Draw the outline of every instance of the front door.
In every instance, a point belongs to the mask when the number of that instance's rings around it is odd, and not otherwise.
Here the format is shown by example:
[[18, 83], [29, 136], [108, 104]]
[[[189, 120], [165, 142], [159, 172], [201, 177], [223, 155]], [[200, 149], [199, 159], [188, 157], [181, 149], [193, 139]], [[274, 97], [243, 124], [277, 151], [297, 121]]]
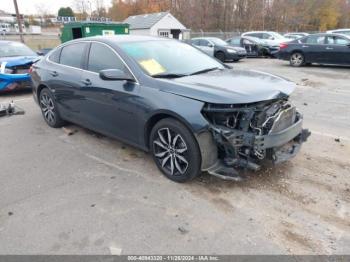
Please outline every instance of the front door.
[[82, 74], [82, 81], [86, 86], [80, 90], [80, 96], [83, 98], [82, 111], [87, 122], [90, 128], [110, 136], [117, 137], [138, 144], [138, 124], [139, 120], [137, 112], [138, 106], [138, 102], [139, 84], [134, 82], [122, 80], [104, 80], [99, 77], [99, 71], [106, 69], [119, 69], [131, 75], [131, 73], [117, 54], [112, 48], [105, 44], [96, 42], [92, 42], [89, 52], [86, 68]]
[[327, 36], [327, 39], [325, 48], [325, 52], [327, 55], [327, 62], [331, 63], [332, 64], [350, 64], [350, 40], [344, 37], [338, 36]]

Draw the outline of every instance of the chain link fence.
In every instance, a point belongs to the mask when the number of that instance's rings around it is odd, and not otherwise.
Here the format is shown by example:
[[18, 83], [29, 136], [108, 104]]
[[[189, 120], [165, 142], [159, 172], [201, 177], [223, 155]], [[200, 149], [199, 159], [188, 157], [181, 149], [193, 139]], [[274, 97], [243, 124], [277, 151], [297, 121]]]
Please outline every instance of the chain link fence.
[[191, 38], [200, 37], [217, 37], [225, 40], [226, 39], [234, 37], [239, 36], [243, 33], [241, 32], [225, 32], [221, 31], [211, 32], [207, 32], [200, 30], [202, 31], [191, 31]]

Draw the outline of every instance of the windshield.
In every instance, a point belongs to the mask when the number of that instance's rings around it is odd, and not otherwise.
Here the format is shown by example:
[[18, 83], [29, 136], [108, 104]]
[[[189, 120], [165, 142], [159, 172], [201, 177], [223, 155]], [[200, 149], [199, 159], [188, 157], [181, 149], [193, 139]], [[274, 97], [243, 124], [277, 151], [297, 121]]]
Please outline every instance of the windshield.
[[218, 38], [210, 38], [207, 40], [209, 40], [215, 44], [218, 45], [228, 45], [228, 43]]
[[0, 43], [0, 57], [5, 57], [24, 56], [37, 56], [35, 52], [30, 49], [30, 48], [23, 44], [18, 42], [7, 42], [5, 43]]
[[156, 41], [131, 42], [120, 44], [120, 47], [139, 64], [144, 71], [151, 76], [164, 75], [171, 75], [175, 77], [189, 75], [203, 70], [212, 69], [224, 69], [223, 65], [197, 49], [187, 44], [171, 40], [160, 40]]

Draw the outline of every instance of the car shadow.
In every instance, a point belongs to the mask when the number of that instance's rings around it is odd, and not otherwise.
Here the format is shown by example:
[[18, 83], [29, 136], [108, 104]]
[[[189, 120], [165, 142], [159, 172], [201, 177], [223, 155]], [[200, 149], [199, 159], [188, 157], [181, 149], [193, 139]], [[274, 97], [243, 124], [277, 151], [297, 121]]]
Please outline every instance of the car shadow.
[[0, 97], [4, 98], [8, 97], [12, 97], [11, 98], [15, 95], [18, 96], [30, 94], [32, 91], [32, 89], [28, 88], [29, 89], [25, 89], [13, 90], [4, 92], [0, 92]]

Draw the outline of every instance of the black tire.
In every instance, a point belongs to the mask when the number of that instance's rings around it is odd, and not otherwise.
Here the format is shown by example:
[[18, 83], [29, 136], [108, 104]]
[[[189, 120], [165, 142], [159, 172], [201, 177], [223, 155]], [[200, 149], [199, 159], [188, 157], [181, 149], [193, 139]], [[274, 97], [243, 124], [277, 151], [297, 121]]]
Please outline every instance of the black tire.
[[40, 93], [39, 96], [39, 105], [41, 109], [45, 122], [51, 127], [56, 128], [62, 127], [65, 123], [60, 116], [57, 110], [56, 102], [55, 101], [54, 97], [48, 88], [44, 88]]
[[305, 63], [305, 59], [304, 54], [303, 54], [300, 52], [294, 52], [290, 57], [290, 65], [294, 67], [300, 67], [304, 65]]
[[186, 126], [180, 122], [172, 118], [167, 118], [159, 121], [153, 128], [150, 135], [150, 148], [154, 161], [162, 173], [171, 180], [177, 182], [185, 182], [194, 179], [201, 171], [201, 153], [197, 142], [194, 136]]
[[220, 51], [215, 53], [215, 58], [216, 58], [222, 62], [225, 62], [226, 58], [224, 53]]

